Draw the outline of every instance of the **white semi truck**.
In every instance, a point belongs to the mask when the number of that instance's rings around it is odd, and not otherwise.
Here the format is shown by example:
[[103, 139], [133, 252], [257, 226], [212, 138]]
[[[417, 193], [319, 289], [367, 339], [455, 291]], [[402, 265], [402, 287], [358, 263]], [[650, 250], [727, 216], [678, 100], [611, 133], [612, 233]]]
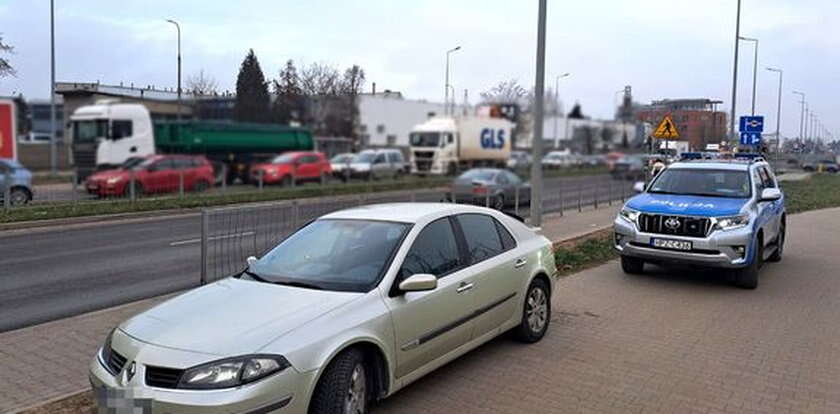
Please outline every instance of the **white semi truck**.
[[511, 152], [511, 143], [514, 124], [506, 119], [481, 116], [465, 116], [461, 117], [434, 117], [414, 127], [410, 135], [410, 157], [412, 173], [422, 175], [450, 175], [474, 167], [495, 167], [504, 168]]

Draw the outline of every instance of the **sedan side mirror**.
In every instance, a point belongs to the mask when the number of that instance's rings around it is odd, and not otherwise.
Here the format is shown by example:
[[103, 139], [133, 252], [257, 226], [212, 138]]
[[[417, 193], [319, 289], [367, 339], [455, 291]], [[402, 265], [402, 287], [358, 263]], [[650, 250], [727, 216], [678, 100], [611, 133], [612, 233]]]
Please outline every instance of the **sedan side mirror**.
[[761, 193], [760, 202], [770, 202], [779, 200], [782, 196], [782, 192], [777, 188], [765, 188]]
[[400, 282], [399, 289], [404, 292], [411, 292], [430, 291], [437, 288], [437, 277], [431, 274], [415, 274]]
[[254, 256], [250, 256], [246, 259], [246, 263], [249, 268], [253, 266], [257, 261], [258, 259]]
[[641, 193], [645, 191], [645, 183], [640, 181], [641, 182], [636, 182], [633, 187], [633, 190], [637, 193]]

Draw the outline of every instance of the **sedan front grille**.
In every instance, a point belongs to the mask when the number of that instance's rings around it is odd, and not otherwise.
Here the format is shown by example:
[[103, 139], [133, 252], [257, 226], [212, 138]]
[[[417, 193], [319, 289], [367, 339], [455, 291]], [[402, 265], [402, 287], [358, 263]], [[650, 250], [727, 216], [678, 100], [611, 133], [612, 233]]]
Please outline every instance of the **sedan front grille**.
[[183, 373], [183, 370], [170, 368], [147, 366], [146, 367], [145, 381], [148, 386], [171, 389], [175, 389], [177, 386]]
[[650, 233], [692, 237], [705, 237], [708, 233], [711, 227], [711, 219], [702, 217], [692, 217], [668, 215], [650, 214], [639, 214], [638, 223], [640, 231]]

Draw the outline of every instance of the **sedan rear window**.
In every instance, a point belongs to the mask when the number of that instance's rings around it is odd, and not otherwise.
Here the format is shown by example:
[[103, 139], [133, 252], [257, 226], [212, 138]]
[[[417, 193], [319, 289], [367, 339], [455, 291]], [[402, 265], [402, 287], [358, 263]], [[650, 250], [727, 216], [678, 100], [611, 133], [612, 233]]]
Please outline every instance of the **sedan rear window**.
[[249, 270], [260, 278], [272, 283], [305, 286], [326, 290], [366, 292], [376, 285], [390, 262], [393, 253], [402, 240], [410, 225], [404, 223], [364, 220], [346, 220], [322, 219], [309, 224], [286, 239], [251, 266]]

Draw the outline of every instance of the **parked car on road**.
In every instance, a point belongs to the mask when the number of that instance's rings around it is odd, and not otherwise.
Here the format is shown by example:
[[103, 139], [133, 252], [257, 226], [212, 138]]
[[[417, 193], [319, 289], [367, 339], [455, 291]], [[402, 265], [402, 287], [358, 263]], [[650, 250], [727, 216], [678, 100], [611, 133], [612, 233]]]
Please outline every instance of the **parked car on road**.
[[202, 192], [210, 188], [214, 180], [214, 173], [213, 168], [209, 161], [202, 156], [176, 155], [153, 155], [145, 157], [130, 159], [120, 168], [101, 171], [88, 177], [85, 184], [87, 192], [101, 197], [114, 196], [130, 196], [132, 184], [136, 195], [173, 192], [179, 191], [183, 182], [184, 191]]
[[525, 182], [515, 174], [507, 170], [491, 168], [476, 168], [465, 172], [455, 179], [451, 185], [449, 195], [450, 201], [461, 203], [467, 203], [491, 207], [497, 210], [501, 210], [505, 207], [515, 205], [518, 199], [520, 205], [530, 204], [531, 192], [530, 184]]
[[8, 191], [9, 195], [9, 204], [13, 206], [20, 206], [28, 203], [33, 199], [32, 173], [16, 160], [3, 158], [0, 158], [0, 207], [5, 201], [5, 196]]
[[621, 255], [621, 265], [624, 271], [631, 274], [643, 272], [645, 263], [672, 263], [728, 269], [734, 282], [740, 287], [754, 289], [758, 283], [758, 273], [764, 262], [781, 260], [786, 236], [786, 213], [783, 194], [768, 163], [759, 159], [701, 160], [675, 163], [665, 169], [646, 188], [641, 181], [635, 185], [640, 194], [628, 200], [614, 221], [615, 247]]
[[286, 186], [290, 186], [297, 182], [306, 182], [310, 181], [325, 182], [332, 174], [331, 164], [322, 153], [318, 152], [302, 151], [298, 152], [289, 152], [275, 157], [266, 163], [255, 164], [250, 170], [249, 181], [259, 186], [260, 176], [264, 185], [279, 184]]
[[530, 153], [523, 151], [512, 151], [510, 157], [507, 162], [507, 168], [514, 170], [524, 170], [530, 168], [532, 164], [532, 156]]
[[330, 162], [333, 176], [346, 180], [350, 172], [350, 168], [349, 167], [351, 162], [355, 158], [356, 154], [352, 153], [343, 153], [333, 156], [330, 160]]
[[89, 377], [100, 411], [112, 411], [130, 397], [147, 399], [156, 412], [334, 414], [367, 414], [375, 401], [390, 396], [413, 381], [506, 332], [525, 343], [540, 342], [551, 325], [551, 300], [557, 272], [551, 242], [513, 217], [486, 208], [439, 203], [404, 203], [366, 206], [330, 213], [304, 226], [260, 258], [249, 258], [247, 268], [238, 274], [177, 296], [129, 319], [112, 330], [89, 365]]
[[371, 149], [362, 151], [350, 162], [350, 171], [351, 178], [373, 179], [392, 178], [398, 178], [408, 173], [410, 168], [399, 149]]
[[610, 173], [614, 179], [625, 180], [639, 180], [644, 179], [645, 171], [645, 165], [646, 159], [641, 156], [628, 155], [613, 163]]
[[561, 151], [554, 151], [547, 153], [543, 158], [541, 163], [544, 168], [552, 169], [556, 169], [570, 167], [575, 165], [576, 161], [573, 155], [567, 152]]
[[840, 169], [837, 162], [833, 160], [821, 160], [815, 163], [807, 163], [803, 164], [803, 170], [807, 172], [822, 172], [837, 173]]

